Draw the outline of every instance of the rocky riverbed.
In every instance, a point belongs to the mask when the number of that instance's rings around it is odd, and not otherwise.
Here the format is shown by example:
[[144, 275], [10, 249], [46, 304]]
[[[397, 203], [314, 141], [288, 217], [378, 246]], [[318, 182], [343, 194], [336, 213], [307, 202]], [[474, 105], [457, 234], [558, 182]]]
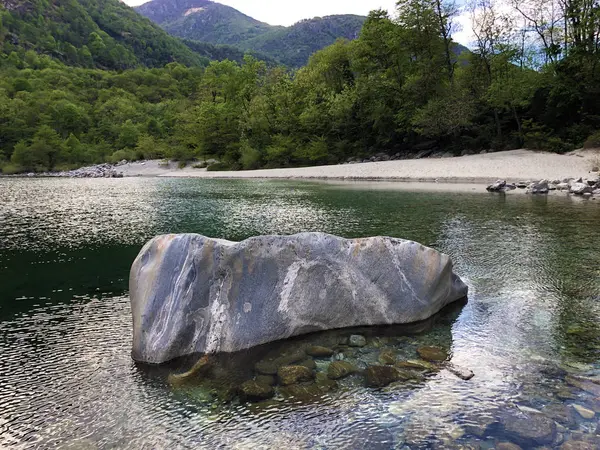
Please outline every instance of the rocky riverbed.
[[[524, 390], [519, 399], [500, 405], [492, 415], [465, 415], [459, 410], [452, 419], [440, 416], [434, 407], [427, 411], [415, 411], [413, 402], [419, 391], [430, 389], [443, 379], [456, 376], [474, 392], [479, 389], [484, 373], [474, 373], [467, 367], [454, 365], [447, 328], [431, 327], [435, 320], [406, 327], [340, 330], [311, 335], [275, 344], [262, 350], [253, 350], [240, 355], [204, 357], [189, 371], [182, 375], [171, 374], [168, 378], [175, 395], [184, 397], [187, 402], [212, 405], [211, 409], [232, 408], [259, 415], [267, 411], [327, 403], [333, 398], [344, 398], [347, 407], [361, 400], [352, 394], [368, 388], [391, 401], [376, 428], [403, 450], [427, 448], [462, 449], [495, 449], [514, 450], [533, 448], [574, 449], [600, 449], [600, 376], [590, 367], [573, 367], [548, 361], [532, 361], [545, 376], [545, 382], [552, 386], [550, 392]], [[449, 404], [443, 406], [444, 415], [453, 409]]]

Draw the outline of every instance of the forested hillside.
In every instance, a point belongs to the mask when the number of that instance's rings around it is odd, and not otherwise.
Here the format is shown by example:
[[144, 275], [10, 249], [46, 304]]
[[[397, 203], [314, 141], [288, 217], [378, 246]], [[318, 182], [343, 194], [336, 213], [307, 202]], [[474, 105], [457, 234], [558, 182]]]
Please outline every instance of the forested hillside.
[[210, 44], [205, 42], [195, 41], [186, 39], [182, 39], [182, 42], [193, 51], [197, 54], [211, 60], [228, 60], [243, 63], [245, 55], [249, 55], [267, 63], [270, 67], [278, 65], [276, 60], [262, 53], [251, 50], [242, 50], [236, 47], [229, 45]]
[[179, 62], [186, 65], [206, 65], [208, 60], [196, 54], [176, 38], [170, 36], [156, 25], [118, 0], [0, 0], [0, 52], [9, 55], [13, 52], [32, 50], [52, 57], [71, 65], [119, 70], [141, 66], [154, 67], [161, 67], [171, 62]]
[[[526, 147], [561, 152], [586, 144], [600, 146], [600, 60], [599, 49], [600, 9], [597, 1], [571, 0], [540, 10], [538, 4], [521, 3], [510, 15], [493, 3], [478, 2], [472, 13], [476, 41], [473, 50], [457, 60], [455, 43], [449, 38], [454, 12], [439, 0], [402, 0], [397, 18], [391, 19], [385, 11], [372, 11], [356, 41], [341, 40], [312, 56], [308, 65], [295, 72], [247, 57], [242, 65], [230, 61], [212, 62], [205, 70], [172, 63], [161, 69], [138, 69], [119, 72], [68, 67], [32, 50], [1, 55], [0, 64], [0, 164], [5, 172], [39, 170], [111, 160], [168, 157], [182, 160], [216, 158], [222, 162], [212, 168], [245, 169], [335, 163], [379, 153], [412, 155], [434, 148], [455, 152]], [[554, 28], [538, 28], [526, 21], [555, 13]], [[9, 35], [4, 30], [1, 41], [6, 43]]]
[[288, 67], [300, 67], [305, 66], [312, 54], [334, 43], [337, 39], [342, 38], [352, 40], [357, 38], [366, 18], [361, 16], [349, 15], [337, 15], [327, 17], [310, 19], [301, 21], [290, 27], [276, 29], [251, 39], [238, 43], [239, 48], [249, 51], [253, 51], [268, 55]]
[[226, 44], [233, 45], [243, 50], [256, 52], [260, 55], [265, 55], [287, 66], [296, 68], [305, 65], [313, 53], [333, 43], [339, 38], [356, 39], [366, 18], [361, 16], [343, 15], [305, 20], [289, 27], [272, 26], [254, 19], [230, 7], [208, 0], [153, 0], [135, 9], [139, 12], [161, 26], [172, 35], [187, 39], [215, 44]]

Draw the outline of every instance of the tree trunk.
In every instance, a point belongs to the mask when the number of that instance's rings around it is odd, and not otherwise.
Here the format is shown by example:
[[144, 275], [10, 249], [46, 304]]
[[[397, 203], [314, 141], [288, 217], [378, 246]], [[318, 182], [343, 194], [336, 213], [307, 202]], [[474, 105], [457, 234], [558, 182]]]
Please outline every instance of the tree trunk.
[[501, 125], [498, 113], [496, 109], [494, 107], [493, 111], [494, 113], [494, 117], [497, 129], [497, 135], [498, 139], [502, 140], [502, 132]]
[[524, 142], [524, 136], [522, 131], [522, 127], [519, 116], [518, 115], [515, 107], [513, 105], [512, 109], [513, 113], [518, 129], [519, 139], [520, 143], [519, 141], [520, 146], [522, 146]]
[[454, 64], [452, 60], [451, 37], [450, 39], [447, 18], [445, 18], [443, 13], [442, 8], [441, 0], [437, 0], [435, 1], [437, 12], [440, 28], [440, 32], [443, 38], [445, 50], [445, 55], [446, 63], [448, 70], [448, 77], [450, 82], [453, 83], [454, 73]]

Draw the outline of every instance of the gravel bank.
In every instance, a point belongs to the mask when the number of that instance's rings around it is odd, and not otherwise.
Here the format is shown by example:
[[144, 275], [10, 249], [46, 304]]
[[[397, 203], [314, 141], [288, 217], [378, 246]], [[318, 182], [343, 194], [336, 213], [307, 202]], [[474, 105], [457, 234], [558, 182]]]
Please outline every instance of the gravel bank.
[[503, 152], [448, 158], [408, 160], [284, 169], [278, 169], [232, 172], [208, 172], [202, 169], [187, 168], [183, 170], [174, 170], [150, 171], [147, 167], [135, 172], [139, 163], [129, 164], [130, 168], [124, 170], [125, 176], [148, 175], [152, 172], [153, 175], [169, 177], [236, 178], [307, 179], [358, 180], [377, 180], [474, 183], [480, 184], [491, 183], [499, 179], [515, 182], [526, 180], [557, 179], [586, 177], [600, 158], [600, 151], [596, 150], [579, 151], [564, 155], [524, 150], [513, 150]]
[[443, 184], [490, 184], [500, 179], [512, 183], [528, 181], [587, 177], [594, 167], [600, 165], [600, 149], [575, 151], [565, 155], [525, 150], [516, 150], [458, 157], [415, 159], [296, 168], [241, 171], [209, 172], [205, 169], [195, 169], [190, 165], [180, 170], [178, 162], [166, 162], [157, 160], [127, 163], [123, 162], [116, 165], [104, 164], [83, 168], [68, 172], [41, 174], [28, 174], [24, 176], [45, 176], [82, 178], [93, 177], [177, 177], [263, 179], [314, 179], [336, 181], [380, 181], [431, 182]]

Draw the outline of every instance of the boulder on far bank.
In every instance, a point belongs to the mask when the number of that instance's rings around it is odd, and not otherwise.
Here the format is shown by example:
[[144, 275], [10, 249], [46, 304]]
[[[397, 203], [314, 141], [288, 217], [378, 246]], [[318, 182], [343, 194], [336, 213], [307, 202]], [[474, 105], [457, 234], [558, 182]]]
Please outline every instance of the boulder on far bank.
[[593, 193], [594, 189], [586, 183], [581, 182], [577, 182], [572, 184], [571, 183], [570, 191], [572, 194], [581, 195], [588, 193], [590, 194]]
[[531, 183], [528, 187], [528, 192], [532, 194], [548, 194], [550, 189], [549, 188], [549, 182], [546, 180], [542, 180], [540, 181]]
[[133, 357], [136, 361], [159, 364], [182, 356], [197, 353], [204, 354], [239, 351], [269, 342], [317, 331], [349, 327], [409, 323], [427, 319], [449, 304], [466, 297], [468, 288], [453, 271], [451, 259], [446, 255], [412, 241], [385, 237], [358, 239], [345, 239], [321, 233], [304, 233], [293, 236], [260, 236], [238, 243], [191, 234], [159, 236], [146, 244], [133, 264], [130, 280], [130, 294], [133, 318]]
[[491, 185], [488, 186], [487, 189], [488, 192], [504, 192], [513, 190], [517, 189], [518, 186], [516, 184], [508, 183], [504, 180], [497, 180], [496, 182]]

